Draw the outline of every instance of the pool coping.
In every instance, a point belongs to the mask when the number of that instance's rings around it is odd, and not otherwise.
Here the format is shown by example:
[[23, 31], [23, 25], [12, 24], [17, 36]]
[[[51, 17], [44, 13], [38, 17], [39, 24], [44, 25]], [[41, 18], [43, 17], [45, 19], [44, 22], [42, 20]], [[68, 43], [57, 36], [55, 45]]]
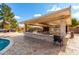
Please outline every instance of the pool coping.
[[9, 45], [6, 47], [1, 51], [0, 50], [0, 55], [4, 54], [14, 43], [14, 41], [9, 38], [4, 38], [2, 39], [6, 39], [10, 41]]

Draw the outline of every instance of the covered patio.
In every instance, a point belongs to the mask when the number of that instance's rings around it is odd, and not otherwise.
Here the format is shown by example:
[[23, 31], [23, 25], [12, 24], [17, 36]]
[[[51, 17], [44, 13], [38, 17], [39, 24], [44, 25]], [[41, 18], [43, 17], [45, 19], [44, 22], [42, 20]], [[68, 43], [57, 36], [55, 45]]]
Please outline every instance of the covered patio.
[[24, 22], [24, 23], [29, 25], [33, 27], [33, 26], [37, 26], [35, 27], [37, 28], [41, 27], [41, 31], [40, 31], [37, 29], [35, 29], [35, 32], [40, 33], [40, 32], [46, 34], [51, 34], [51, 35], [55, 34], [63, 36], [66, 36], [67, 32], [71, 31], [70, 30], [69, 27], [71, 24], [71, 7], [67, 7], [69, 8], [65, 8], [61, 10], [60, 10], [50, 13], [47, 14], [36, 18], [32, 19], [29, 20]]

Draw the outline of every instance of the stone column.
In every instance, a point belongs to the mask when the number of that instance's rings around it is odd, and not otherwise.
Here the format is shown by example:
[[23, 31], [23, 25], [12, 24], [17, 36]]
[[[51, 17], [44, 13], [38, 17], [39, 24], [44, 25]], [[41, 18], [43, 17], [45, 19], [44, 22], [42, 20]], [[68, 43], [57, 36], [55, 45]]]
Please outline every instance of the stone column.
[[66, 34], [66, 24], [64, 20], [62, 19], [60, 22], [60, 34], [63, 38]]

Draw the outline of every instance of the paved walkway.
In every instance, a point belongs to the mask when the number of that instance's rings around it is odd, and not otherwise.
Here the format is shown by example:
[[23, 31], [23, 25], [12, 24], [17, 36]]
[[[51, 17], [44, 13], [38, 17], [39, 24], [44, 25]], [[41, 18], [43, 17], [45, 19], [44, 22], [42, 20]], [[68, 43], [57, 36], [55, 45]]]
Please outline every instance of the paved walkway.
[[[69, 46], [74, 46], [72, 47], [73, 49], [79, 50], [79, 35], [78, 34], [75, 34], [75, 36], [74, 39], [70, 40], [69, 44], [70, 43]], [[70, 43], [71, 42], [71, 43]]]
[[75, 37], [68, 42], [68, 47], [72, 49], [73, 49], [74, 54], [79, 54], [79, 34], [75, 34]]
[[[70, 55], [71, 54], [71, 55], [76, 55], [79, 54], [79, 34], [75, 34], [74, 38], [73, 39], [69, 39], [69, 41], [67, 42], [67, 46], [66, 46], [66, 52], [64, 53], [63, 54], [69, 54]], [[69, 48], [69, 51], [68, 51]], [[71, 52], [70, 49], [71, 49]], [[61, 53], [62, 54], [62, 53]]]
[[28, 37], [24, 37], [24, 33], [7, 33], [3, 34], [5, 33], [0, 33], [0, 37], [5, 36], [6, 36], [10, 38], [14, 41], [14, 45], [7, 51], [3, 54], [8, 55], [32, 55], [30, 54], [35, 55], [74, 55], [79, 54], [79, 34], [75, 34], [75, 35], [74, 39], [69, 39], [66, 46], [64, 46], [61, 48], [58, 46], [53, 45], [52, 42], [46, 42], [48, 41], [38, 39], [38, 40], [34, 38]]

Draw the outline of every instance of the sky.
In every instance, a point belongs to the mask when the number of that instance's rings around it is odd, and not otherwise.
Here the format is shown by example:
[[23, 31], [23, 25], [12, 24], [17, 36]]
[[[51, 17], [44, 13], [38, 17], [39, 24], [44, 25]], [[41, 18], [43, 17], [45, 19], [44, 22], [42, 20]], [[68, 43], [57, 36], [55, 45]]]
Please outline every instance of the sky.
[[11, 7], [13, 13], [14, 11], [15, 17], [17, 20], [19, 22], [31, 19], [37, 17], [47, 14], [47, 13], [56, 11], [70, 6], [72, 7], [72, 17], [77, 18], [79, 21], [79, 4], [77, 3], [5, 3], [10, 7]]

